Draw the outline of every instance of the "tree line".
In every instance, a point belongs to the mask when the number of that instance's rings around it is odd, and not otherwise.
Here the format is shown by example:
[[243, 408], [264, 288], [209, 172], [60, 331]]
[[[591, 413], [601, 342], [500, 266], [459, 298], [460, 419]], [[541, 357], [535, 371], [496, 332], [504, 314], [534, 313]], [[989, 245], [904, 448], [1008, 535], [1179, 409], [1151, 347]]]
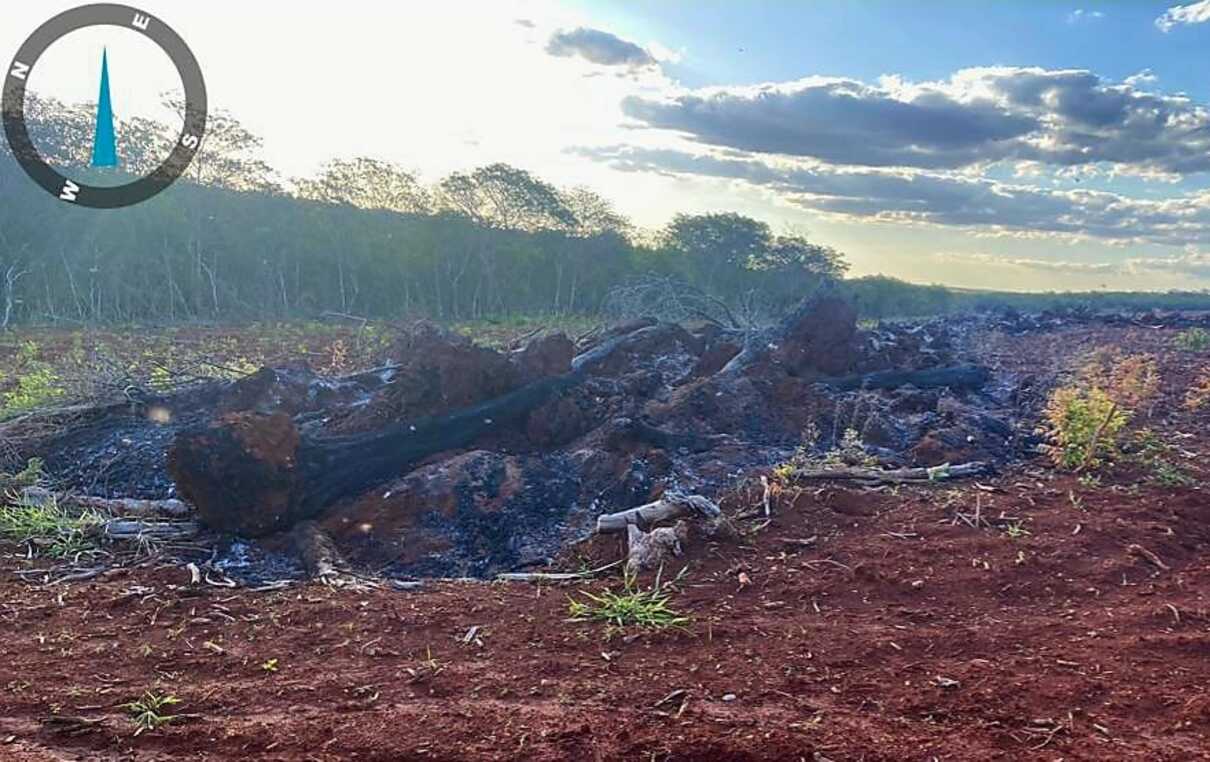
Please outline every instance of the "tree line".
[[[0, 155], [0, 324], [57, 323], [87, 324], [290, 319], [337, 313], [372, 318], [427, 317], [455, 321], [496, 316], [597, 314], [621, 303], [633, 309], [657, 308], [682, 294], [696, 294], [730, 314], [775, 314], [826, 280], [842, 279], [848, 267], [840, 253], [794, 232], [777, 233], [765, 223], [736, 213], [679, 214], [658, 231], [639, 230], [604, 197], [587, 188], [559, 188], [521, 168], [499, 163], [451, 174], [430, 185], [396, 163], [370, 158], [332, 160], [313, 177], [284, 179], [261, 156], [261, 140], [229, 113], [211, 114], [205, 139], [186, 176], [147, 203], [118, 210], [94, 210], [63, 204], [26, 179], [5, 143]], [[123, 180], [89, 169], [93, 108], [27, 96], [26, 121], [40, 153], [71, 176], [106, 184]], [[864, 313], [875, 317], [939, 312], [969, 303], [949, 290], [877, 278], [848, 281]], [[177, 131], [144, 118], [121, 123], [118, 148], [125, 172], [145, 175], [167, 154]]]
[[[440, 319], [469, 319], [512, 314], [585, 314], [600, 311], [612, 290], [641, 276], [662, 276], [733, 303], [755, 293], [772, 310], [825, 278], [839, 277], [847, 267], [838, 253], [798, 235], [774, 233], [766, 223], [736, 214], [677, 215], [663, 230], [641, 232], [605, 198], [587, 188], [559, 188], [521, 168], [499, 163], [454, 173], [429, 186], [398, 164], [370, 158], [331, 161], [314, 177], [283, 180], [260, 156], [261, 141], [228, 113], [211, 116], [206, 138], [186, 177], [147, 203], [119, 210], [78, 209], [50, 197], [26, 179], [7, 148], [0, 153], [0, 264], [6, 323], [52, 321], [94, 323], [295, 318], [334, 312], [370, 317], [427, 316]], [[72, 176], [99, 183], [122, 179], [89, 169], [92, 109], [28, 96], [27, 122], [40, 154]], [[126, 173], [146, 174], [167, 154], [175, 133], [164, 125], [139, 119], [121, 124], [118, 148]]]

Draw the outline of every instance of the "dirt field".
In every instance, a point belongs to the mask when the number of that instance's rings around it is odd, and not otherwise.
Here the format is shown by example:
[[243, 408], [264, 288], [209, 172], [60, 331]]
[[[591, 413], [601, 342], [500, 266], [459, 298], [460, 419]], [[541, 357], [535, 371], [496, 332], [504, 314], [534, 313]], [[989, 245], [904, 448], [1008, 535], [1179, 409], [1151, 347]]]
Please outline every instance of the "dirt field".
[[[1095, 482], [1058, 474], [1040, 457], [987, 479], [927, 487], [858, 490], [816, 485], [777, 489], [767, 525], [756, 486], [741, 485], [721, 502], [749, 533], [742, 544], [692, 548], [671, 604], [692, 619], [683, 630], [610, 633], [597, 624], [568, 622], [568, 596], [619, 586], [617, 578], [569, 586], [447, 581], [428, 582], [419, 590], [339, 590], [312, 583], [270, 593], [193, 584], [180, 566], [119, 569], [87, 581], [30, 586], [8, 572], [29, 567], [17, 548], [5, 547], [0, 588], [0, 760], [234, 759], [295, 760], [982, 760], [1210, 759], [1210, 502], [1199, 486], [1161, 486], [1137, 467], [1120, 468]], [[1171, 331], [1082, 329], [990, 341], [987, 350], [1006, 368], [1107, 343], [1159, 354], [1164, 393], [1147, 424], [1175, 445], [1188, 474], [1204, 480], [1203, 457], [1210, 449], [1206, 412], [1185, 411], [1179, 403], [1206, 356], [1170, 349]], [[177, 720], [139, 736], [124, 705], [149, 690], [178, 697]], [[600, 541], [563, 558], [563, 567], [614, 560], [620, 550]]]

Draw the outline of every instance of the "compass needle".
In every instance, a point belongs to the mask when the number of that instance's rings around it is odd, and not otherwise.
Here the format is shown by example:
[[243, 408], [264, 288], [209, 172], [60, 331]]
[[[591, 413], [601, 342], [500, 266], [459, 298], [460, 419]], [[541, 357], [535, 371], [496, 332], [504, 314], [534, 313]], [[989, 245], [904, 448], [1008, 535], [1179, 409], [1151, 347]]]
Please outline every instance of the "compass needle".
[[99, 92], [92, 160], [92, 167], [118, 167], [118, 160], [116, 146], [116, 139], [109, 81], [107, 50], [103, 50]]

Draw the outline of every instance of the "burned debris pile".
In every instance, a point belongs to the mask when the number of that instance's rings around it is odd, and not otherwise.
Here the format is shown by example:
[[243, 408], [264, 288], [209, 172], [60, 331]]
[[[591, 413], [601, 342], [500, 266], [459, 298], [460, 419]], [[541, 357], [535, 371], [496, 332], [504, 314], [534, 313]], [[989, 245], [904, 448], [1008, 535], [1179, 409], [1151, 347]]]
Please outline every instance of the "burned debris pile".
[[1031, 427], [1020, 419], [1012, 379], [995, 379], [968, 349], [961, 322], [859, 327], [853, 306], [826, 290], [804, 301], [776, 325], [748, 332], [709, 322], [680, 325], [640, 319], [576, 337], [546, 332], [506, 351], [491, 350], [435, 325], [419, 323], [399, 337], [389, 366], [342, 378], [322, 378], [304, 367], [268, 368], [236, 382], [219, 383], [167, 397], [131, 401], [80, 427], [39, 442], [57, 473], [70, 474], [69, 489], [111, 497], [182, 498], [209, 529], [251, 538], [281, 535], [302, 525], [355, 568], [391, 575], [480, 576], [541, 564], [570, 540], [592, 530], [600, 516], [652, 505], [699, 506], [694, 496], [716, 494], [741, 479], [796, 457], [809, 459], [855, 443], [878, 467], [905, 469], [1013, 458], [1029, 441]]

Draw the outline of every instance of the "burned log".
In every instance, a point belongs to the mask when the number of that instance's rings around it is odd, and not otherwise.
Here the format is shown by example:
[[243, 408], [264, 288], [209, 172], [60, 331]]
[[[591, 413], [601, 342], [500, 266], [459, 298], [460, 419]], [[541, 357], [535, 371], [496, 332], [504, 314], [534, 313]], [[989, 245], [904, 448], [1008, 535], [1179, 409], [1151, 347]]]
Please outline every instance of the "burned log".
[[618, 353], [680, 327], [650, 326], [613, 338], [575, 358], [568, 373], [535, 381], [498, 397], [450, 413], [393, 425], [367, 433], [340, 435], [303, 433], [290, 416], [280, 413], [235, 412], [206, 425], [179, 432], [169, 452], [168, 468], [182, 497], [195, 506], [203, 522], [213, 528], [249, 536], [265, 536], [318, 516], [328, 505], [343, 497], [358, 493], [397, 476], [430, 455], [469, 446], [482, 436], [521, 423], [531, 411], [580, 384]]
[[981, 388], [990, 378], [990, 371], [985, 367], [973, 365], [957, 366], [911, 371], [901, 371], [891, 370], [824, 379], [820, 383], [839, 391], [850, 391], [860, 389], [891, 389], [911, 385], [921, 389], [946, 387], [967, 390]]

